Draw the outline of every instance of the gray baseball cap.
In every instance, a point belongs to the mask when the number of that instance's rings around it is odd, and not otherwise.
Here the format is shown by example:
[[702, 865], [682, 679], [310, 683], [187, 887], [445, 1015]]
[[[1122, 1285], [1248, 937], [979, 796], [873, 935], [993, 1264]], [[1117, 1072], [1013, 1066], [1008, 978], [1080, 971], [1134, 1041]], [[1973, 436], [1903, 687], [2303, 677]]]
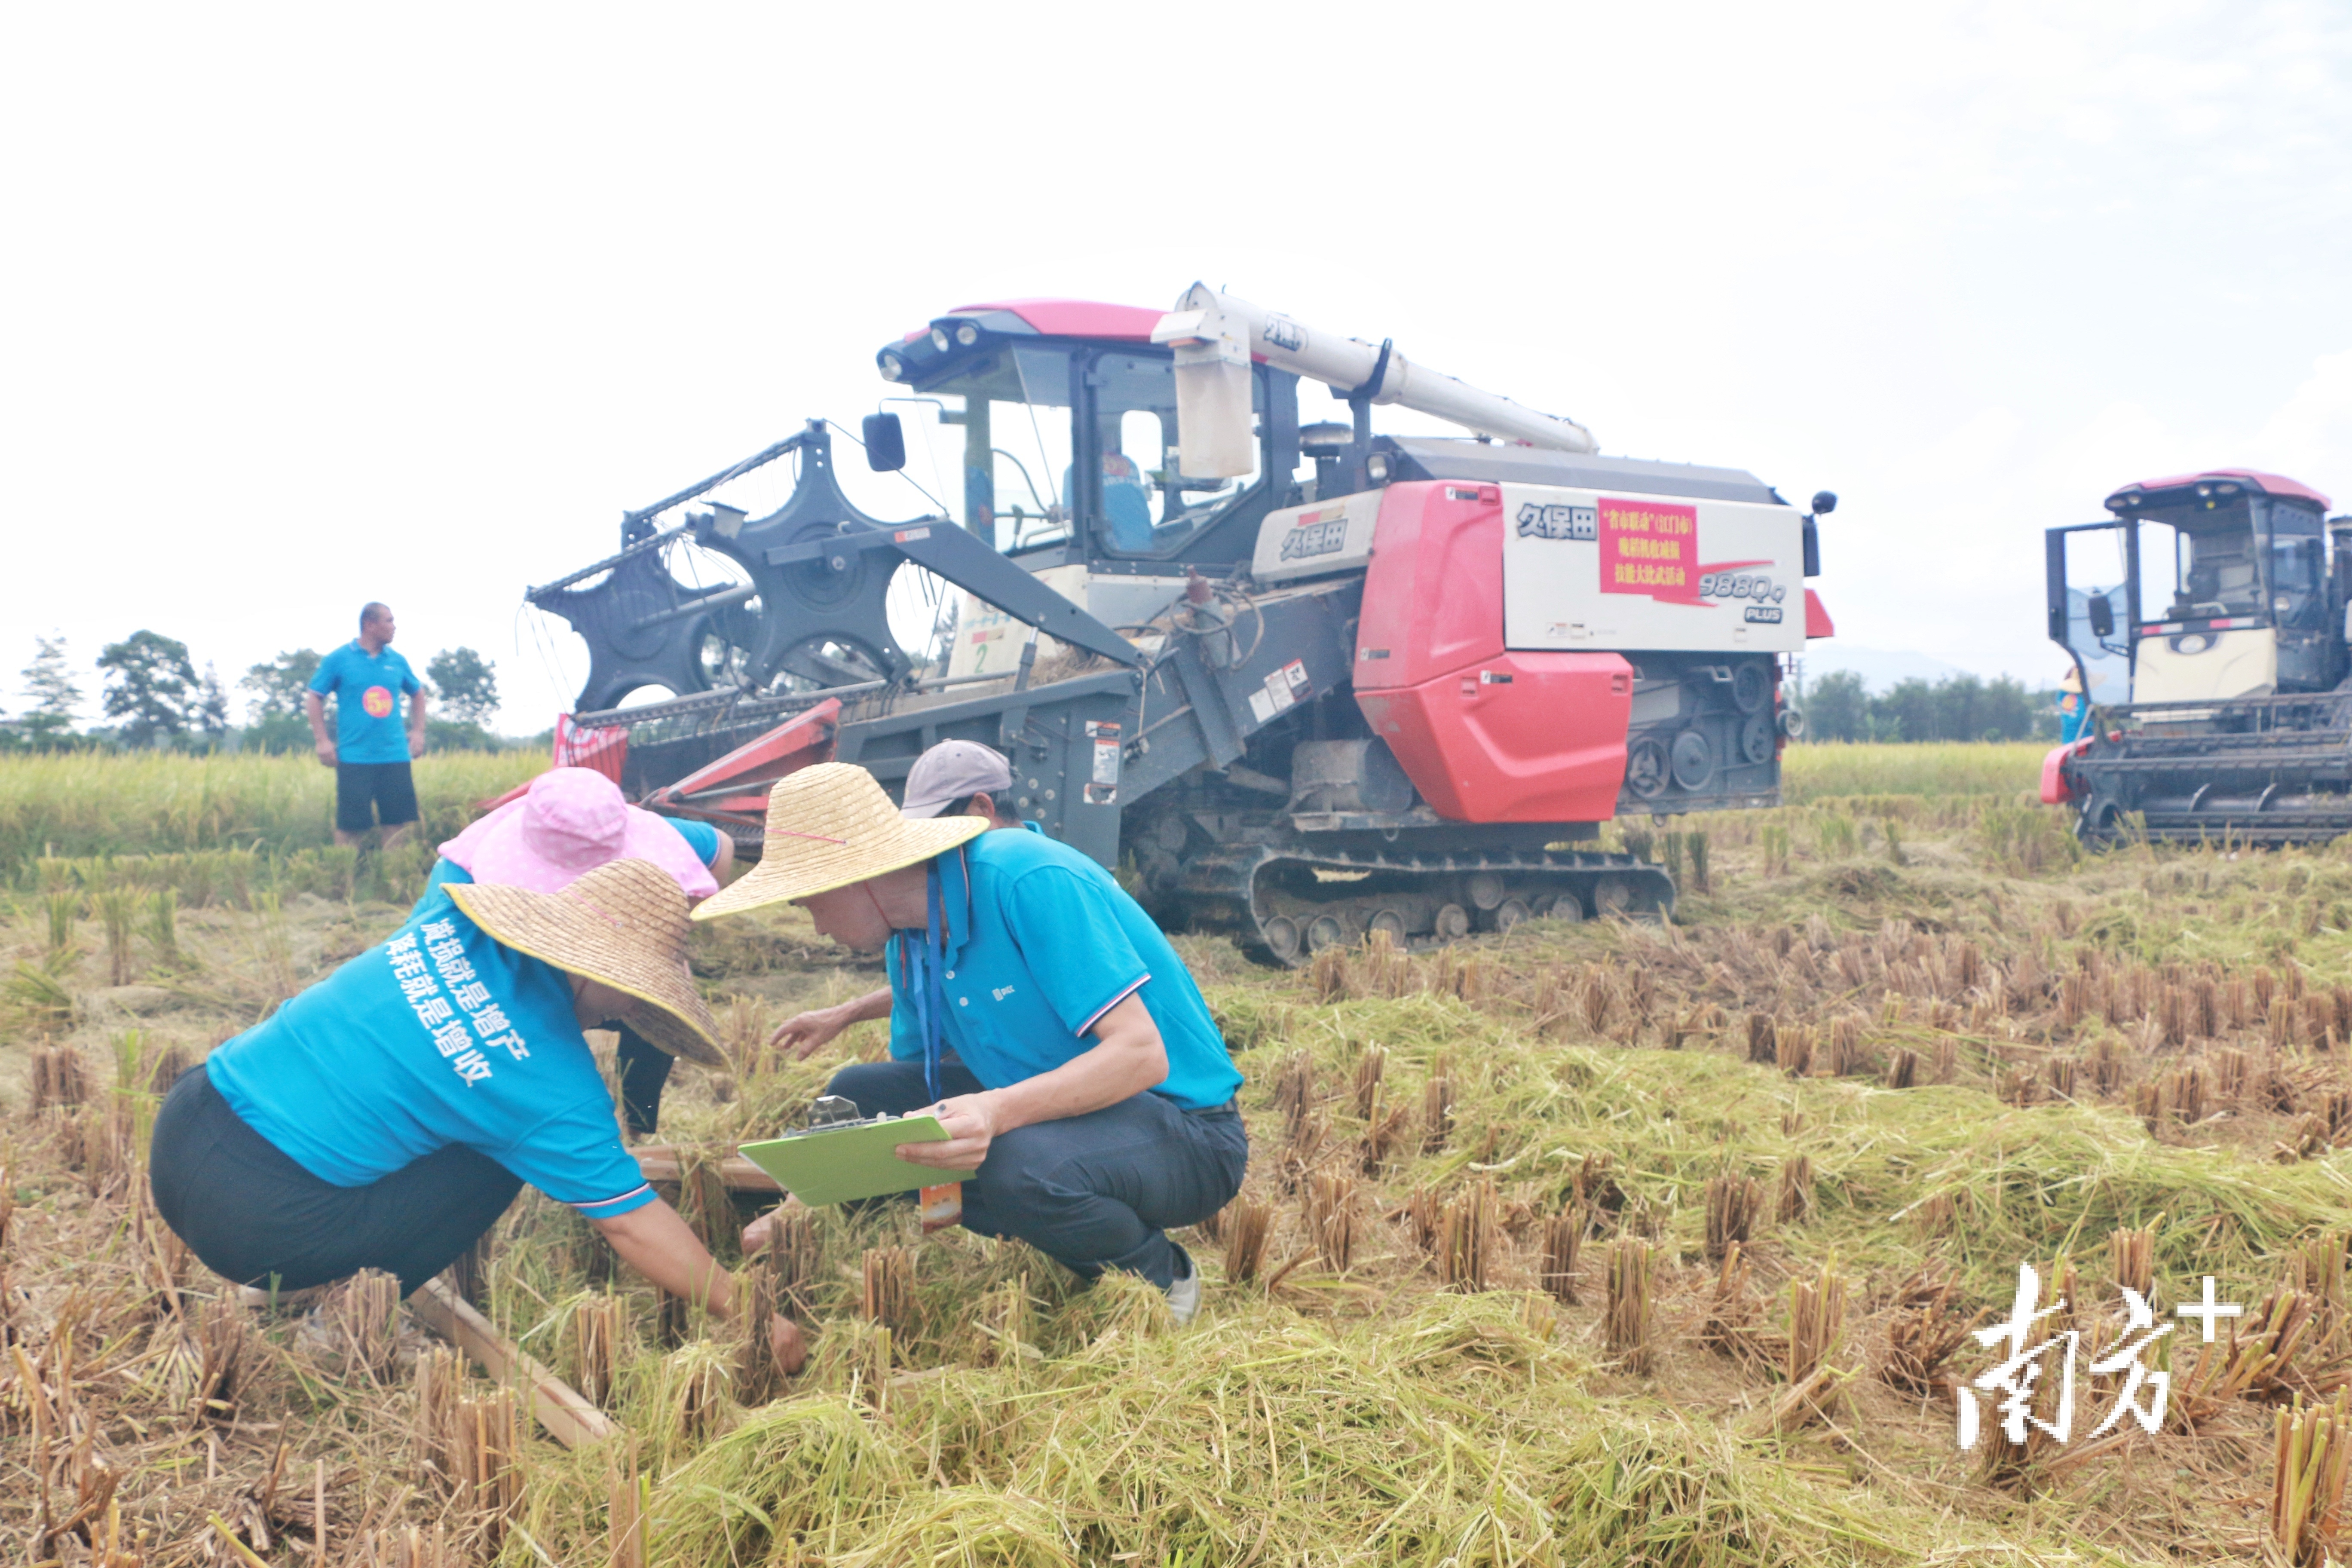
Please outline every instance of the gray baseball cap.
[[1000, 797], [1013, 784], [1009, 761], [996, 751], [973, 742], [955, 740], [940, 742], [921, 754], [907, 775], [901, 815], [910, 818], [934, 818], [951, 804], [979, 792]]

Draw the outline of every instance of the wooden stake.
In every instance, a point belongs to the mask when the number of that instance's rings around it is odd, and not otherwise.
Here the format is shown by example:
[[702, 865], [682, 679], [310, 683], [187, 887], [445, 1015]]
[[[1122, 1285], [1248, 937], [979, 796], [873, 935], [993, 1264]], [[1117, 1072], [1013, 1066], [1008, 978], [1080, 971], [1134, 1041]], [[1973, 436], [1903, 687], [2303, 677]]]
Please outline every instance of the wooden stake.
[[550, 1436], [572, 1449], [610, 1437], [617, 1429], [610, 1419], [544, 1366], [498, 1334], [489, 1322], [437, 1279], [426, 1282], [410, 1300], [411, 1306], [428, 1327], [477, 1361], [491, 1379], [513, 1382], [528, 1389], [535, 1415]]
[[[640, 1166], [641, 1172], [649, 1183], [675, 1184], [680, 1183], [685, 1161], [676, 1145], [641, 1145], [631, 1151]], [[773, 1177], [739, 1155], [730, 1155], [715, 1163], [721, 1180], [730, 1191], [781, 1194], [782, 1189]]]

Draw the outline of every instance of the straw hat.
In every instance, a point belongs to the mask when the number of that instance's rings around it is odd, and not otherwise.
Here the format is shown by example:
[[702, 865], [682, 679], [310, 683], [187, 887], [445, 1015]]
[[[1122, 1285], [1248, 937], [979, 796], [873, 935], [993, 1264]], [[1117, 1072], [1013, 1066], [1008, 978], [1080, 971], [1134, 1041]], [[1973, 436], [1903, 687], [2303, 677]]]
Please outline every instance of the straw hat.
[[[2059, 690], [2074, 693], [2080, 693], [2084, 690], [2080, 672], [2070, 666], [2060, 684]], [[2093, 672], [2090, 677], [2090, 684], [2094, 689], [2105, 683], [2106, 677], [2103, 672]]]
[[717, 1045], [717, 1024], [691, 980], [686, 957], [687, 899], [673, 878], [648, 861], [632, 858], [614, 861], [587, 873], [553, 894], [488, 883], [451, 883], [445, 889], [467, 917], [500, 943], [636, 998], [624, 1019], [659, 1049], [722, 1069], [730, 1064]]
[[988, 821], [970, 816], [913, 820], [902, 816], [873, 776], [861, 767], [838, 763], [812, 765], [780, 779], [772, 790], [761, 860], [749, 873], [696, 908], [691, 918], [699, 921], [841, 888], [929, 859], [986, 831]]

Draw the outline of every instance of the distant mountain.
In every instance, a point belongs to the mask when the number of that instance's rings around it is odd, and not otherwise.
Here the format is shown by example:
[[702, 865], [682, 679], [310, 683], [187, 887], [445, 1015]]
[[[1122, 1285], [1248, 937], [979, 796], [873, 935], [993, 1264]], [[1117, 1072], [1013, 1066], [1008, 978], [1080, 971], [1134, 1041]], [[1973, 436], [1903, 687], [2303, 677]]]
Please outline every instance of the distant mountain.
[[1882, 650], [1853, 646], [1838, 639], [1828, 639], [1810, 646], [1804, 656], [1804, 676], [1811, 682], [1835, 672], [1851, 671], [1860, 676], [1873, 694], [1884, 693], [1900, 680], [1916, 678], [1934, 683], [1969, 672], [1957, 665], [1919, 652]]

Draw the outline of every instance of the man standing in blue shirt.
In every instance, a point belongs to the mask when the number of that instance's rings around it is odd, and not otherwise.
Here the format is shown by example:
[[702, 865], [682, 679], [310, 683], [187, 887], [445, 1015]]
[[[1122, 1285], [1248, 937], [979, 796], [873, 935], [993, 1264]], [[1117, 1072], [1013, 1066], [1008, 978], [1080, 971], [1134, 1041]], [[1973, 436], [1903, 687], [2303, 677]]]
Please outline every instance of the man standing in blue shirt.
[[1112, 1268], [1140, 1274], [1166, 1291], [1179, 1322], [1197, 1310], [1201, 1286], [1191, 1259], [1165, 1233], [1208, 1218], [1234, 1196], [1245, 1173], [1248, 1142], [1234, 1097], [1242, 1081], [1197, 986], [1159, 928], [1097, 863], [1040, 833], [994, 832], [977, 816], [907, 819], [865, 769], [829, 763], [801, 770], [773, 786], [761, 864], [694, 910], [697, 921], [783, 900], [809, 910], [818, 932], [858, 952], [885, 951], [890, 980], [891, 1060], [845, 1067], [828, 1087], [869, 1114], [931, 1110], [950, 1135], [946, 1142], [899, 1145], [898, 1157], [963, 1179], [961, 1224], [982, 1234], [1022, 1238], [1087, 1279]]
[[[384, 828], [382, 847], [388, 849], [401, 840], [419, 816], [410, 762], [425, 749], [426, 699], [424, 689], [404, 657], [390, 647], [396, 627], [392, 611], [383, 603], [371, 602], [361, 611], [359, 637], [325, 656], [310, 682], [304, 704], [321, 764], [335, 770], [337, 782], [335, 843], [349, 846], [379, 824]], [[324, 699], [330, 694], [337, 700], [336, 735], [330, 738], [324, 718]], [[404, 733], [397, 713], [403, 695], [407, 699], [408, 713]]]

